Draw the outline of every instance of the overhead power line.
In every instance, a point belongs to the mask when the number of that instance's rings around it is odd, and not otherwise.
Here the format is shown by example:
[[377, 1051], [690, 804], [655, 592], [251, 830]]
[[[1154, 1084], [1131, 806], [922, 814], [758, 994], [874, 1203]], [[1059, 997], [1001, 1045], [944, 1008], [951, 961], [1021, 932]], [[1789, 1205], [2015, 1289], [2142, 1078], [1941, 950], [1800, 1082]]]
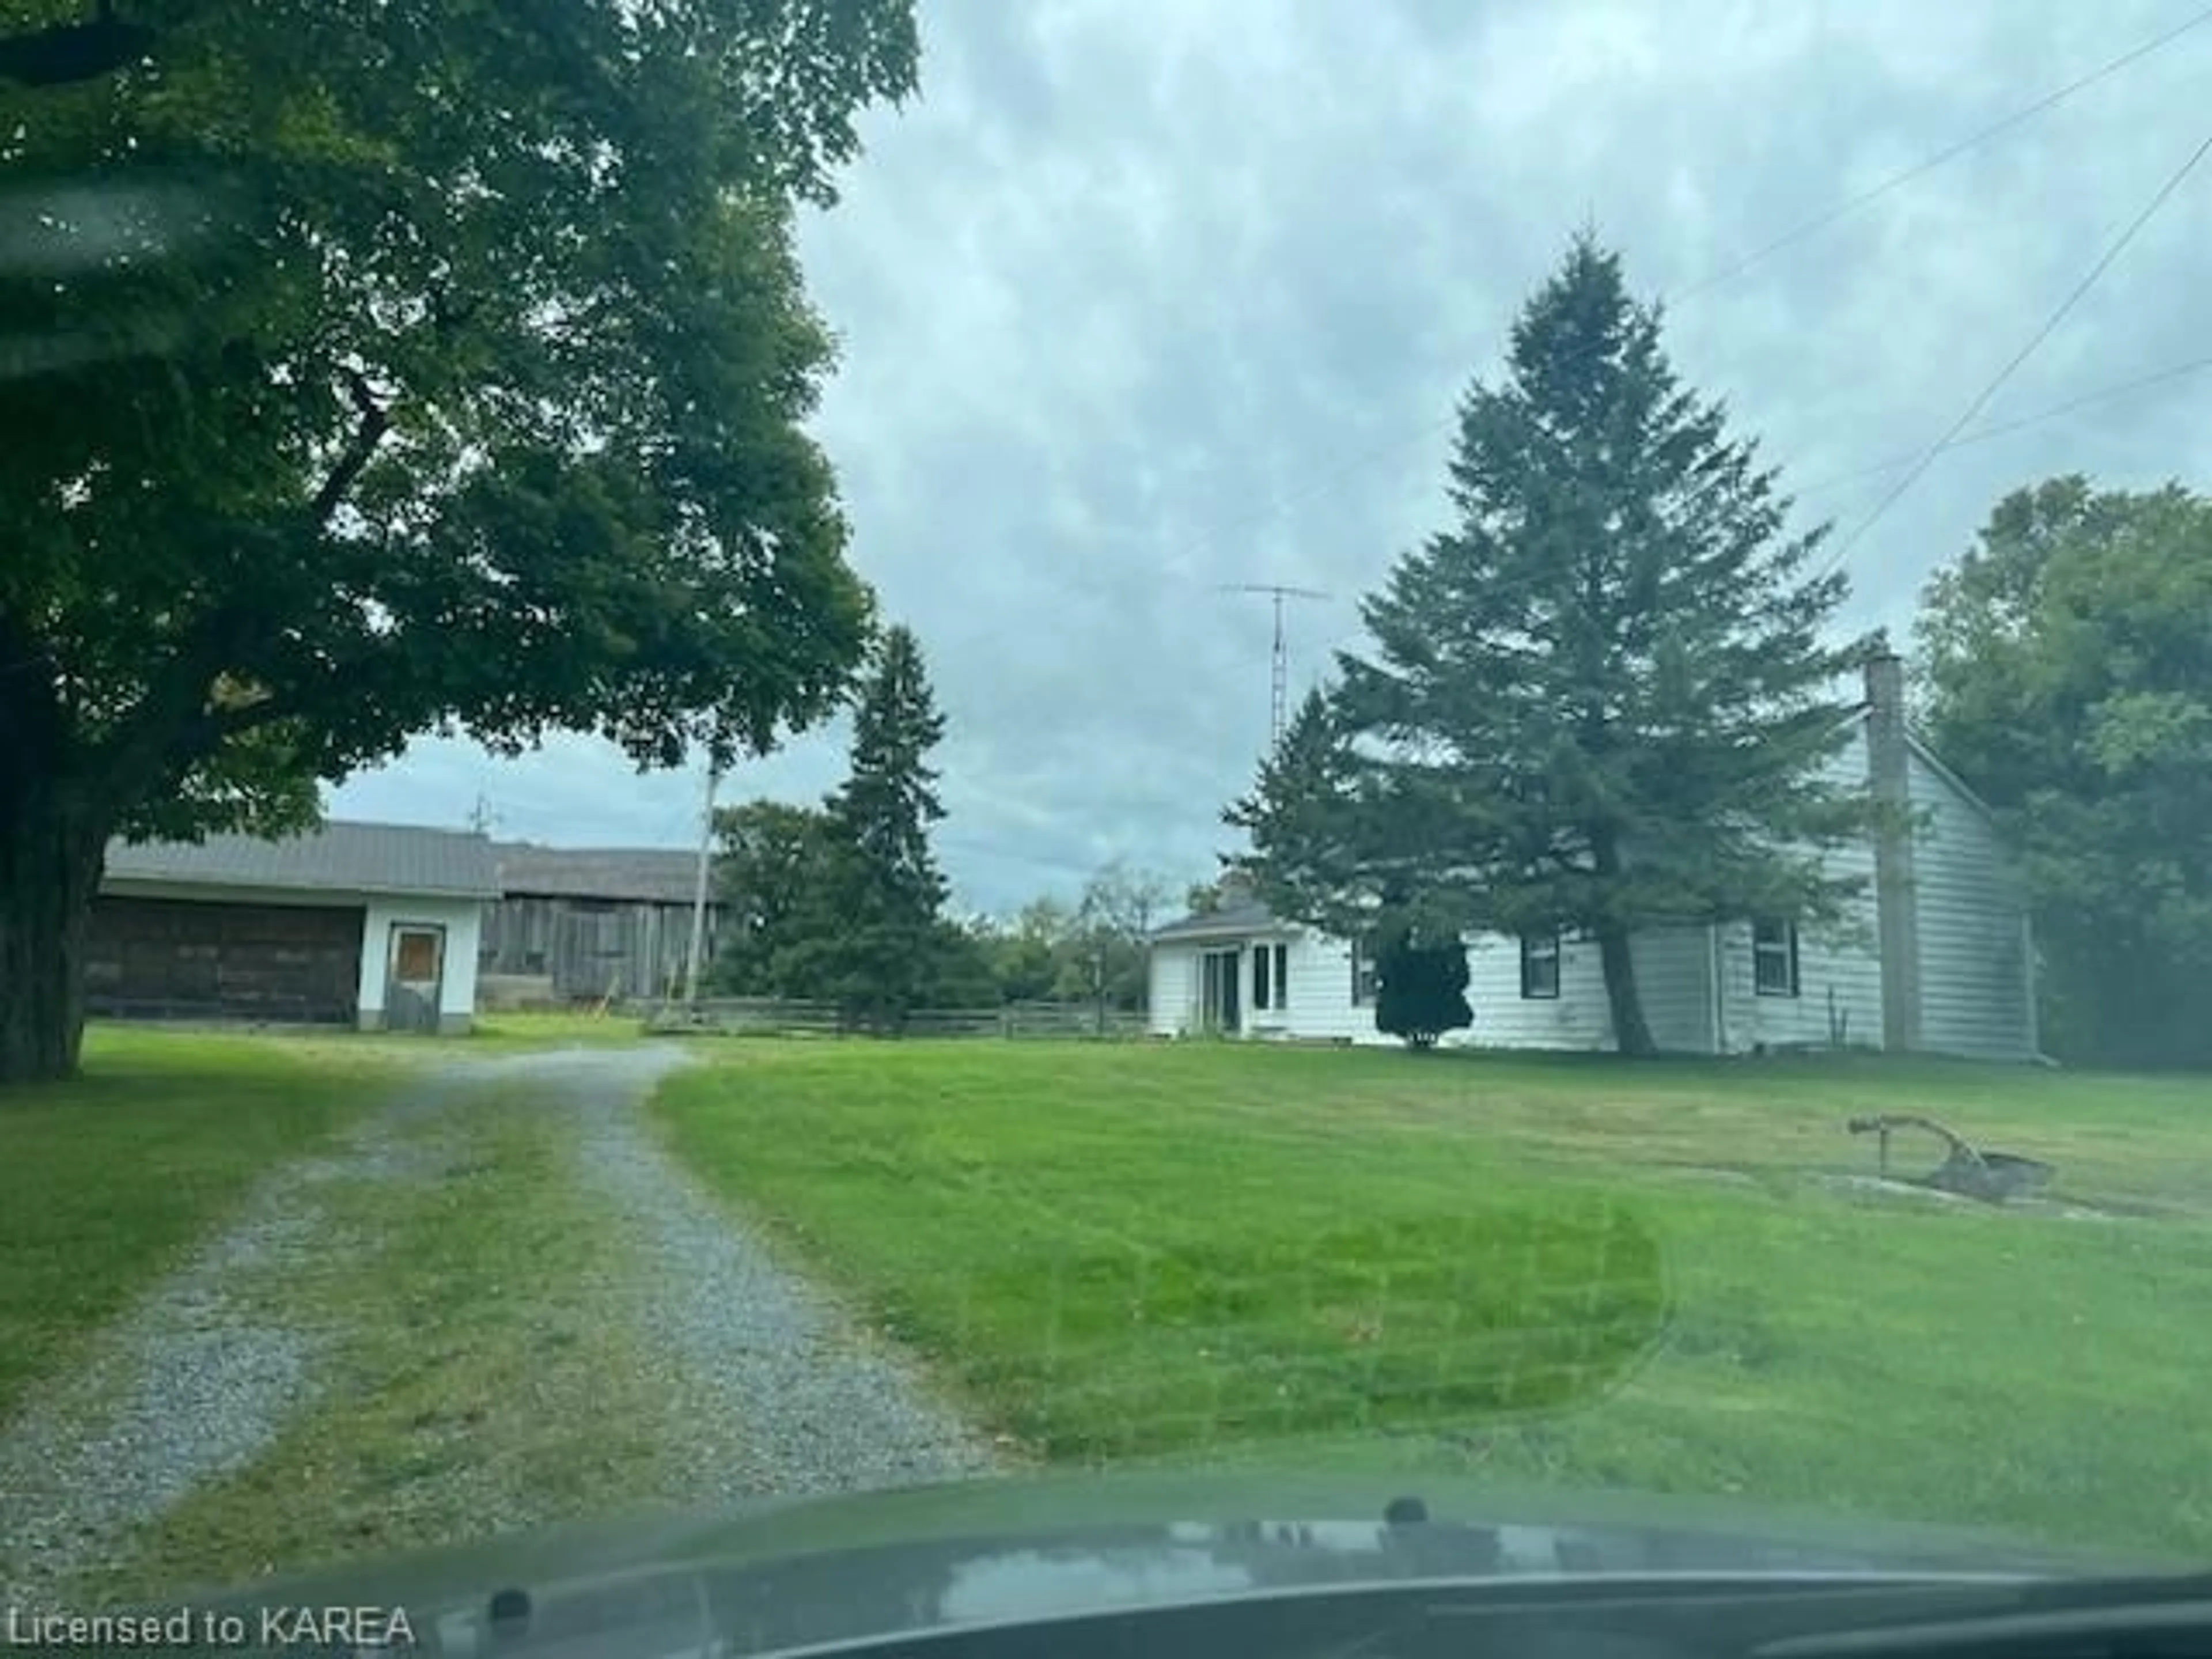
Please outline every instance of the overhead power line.
[[[1824, 209], [1723, 266], [1663, 299], [1674, 306], [1701, 297], [1732, 282], [1760, 264], [1934, 171], [2046, 113], [2081, 92], [2167, 47], [2212, 20], [2209, 7], [1993, 122]], [[1182, 551], [1190, 555], [1213, 547], [1224, 535], [1266, 520], [1291, 507], [1333, 492], [1344, 481], [1400, 455], [1454, 426], [1456, 411], [1425, 423], [1409, 436], [1354, 455], [1297, 490], [1193, 540]]]
[[2169, 175], [2031, 337], [1978, 392], [1945, 432], [1844, 538], [1824, 568], [1824, 575], [1838, 567], [1851, 550], [1971, 423], [2014, 373], [2027, 362], [2095, 285], [2212, 149], [2212, 136], [2207, 136]]
[[2212, 9], [2208, 9], [2016, 111], [1829, 207], [1746, 255], [1743, 258], [1677, 293], [1673, 298], [1679, 302], [1717, 287], [1771, 256], [1791, 247], [1837, 221], [2054, 108], [2075, 94], [2167, 46], [2183, 36], [2212, 21]]
[[[1972, 428], [1942, 447], [1946, 453], [2026, 430], [2120, 397], [2212, 368], [2212, 356], [2203, 356], [2141, 376], [2103, 386], [2021, 416]], [[1917, 449], [1789, 489], [1788, 494], [1797, 498], [1876, 477], [1919, 462], [1924, 453]]]

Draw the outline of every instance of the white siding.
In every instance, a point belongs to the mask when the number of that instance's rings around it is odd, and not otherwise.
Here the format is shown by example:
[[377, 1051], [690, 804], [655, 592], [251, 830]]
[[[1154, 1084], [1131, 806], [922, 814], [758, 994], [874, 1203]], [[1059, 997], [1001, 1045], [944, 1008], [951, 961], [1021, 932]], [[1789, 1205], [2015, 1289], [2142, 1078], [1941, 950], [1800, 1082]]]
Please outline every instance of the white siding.
[[407, 896], [368, 899], [359, 979], [359, 1023], [363, 1030], [383, 1026], [392, 927], [396, 925], [439, 927], [446, 932], [440, 1003], [441, 1029], [465, 1031], [473, 1020], [484, 902], [477, 900]]
[[1197, 1023], [1197, 946], [1164, 943], [1153, 946], [1150, 951], [1147, 994], [1148, 1031], [1158, 1036], [1181, 1036], [1194, 1029]]
[[1911, 805], [1924, 820], [1915, 843], [1914, 894], [1917, 908], [1922, 1043], [1929, 1051], [1971, 1058], [2016, 1060], [2033, 1058], [2035, 1042], [2024, 904], [2001, 839], [1984, 812], [1916, 749], [1911, 755], [1908, 778]]
[[[1610, 1026], [1595, 946], [1566, 942], [1562, 950], [1560, 998], [1522, 999], [1518, 941], [1501, 935], [1469, 935], [1468, 998], [1474, 1018], [1473, 1027], [1445, 1034], [1443, 1046], [1586, 1050], [1610, 1047]], [[1351, 949], [1342, 941], [1308, 933], [1291, 943], [1290, 962], [1291, 999], [1286, 1033], [1303, 1039], [1348, 1041], [1361, 1045], [1391, 1046], [1400, 1041], [1375, 1029], [1373, 1006], [1352, 1001]]]
[[[1472, 1028], [1445, 1034], [1443, 1045], [1548, 1050], [1606, 1050], [1612, 1047], [1612, 1029], [1598, 947], [1592, 942], [1565, 939], [1561, 951], [1561, 995], [1555, 999], [1522, 998], [1518, 940], [1498, 934], [1469, 935], [1468, 998], [1474, 1018]], [[1352, 1002], [1352, 951], [1346, 942], [1305, 931], [1286, 935], [1288, 1006], [1279, 1011], [1245, 1010], [1245, 1034], [1255, 1038], [1346, 1042], [1364, 1046], [1394, 1046], [1400, 1041], [1375, 1029], [1373, 1006]], [[1648, 1014], [1663, 1046], [1698, 1050], [1710, 1042], [1704, 930], [1687, 930], [1679, 934], [1655, 935], [1637, 944]], [[1231, 942], [1157, 945], [1151, 954], [1149, 1030], [1169, 1036], [1197, 1029], [1200, 954]], [[1253, 980], [1250, 959], [1255, 939], [1244, 942], [1240, 966], [1247, 1005]]]
[[1725, 1053], [1746, 1053], [1760, 1047], [1825, 1046], [1838, 1037], [1849, 1047], [1878, 1048], [1882, 1041], [1881, 964], [1874, 938], [1873, 903], [1870, 897], [1851, 902], [1848, 920], [1832, 927], [1804, 927], [1799, 940], [1799, 992], [1796, 997], [1761, 994], [1755, 988], [1752, 927], [1743, 922], [1718, 930], [1723, 989], [1722, 1047]]
[[1559, 997], [1524, 999], [1521, 994], [1521, 950], [1516, 937], [1482, 933], [1468, 936], [1470, 981], [1468, 995], [1475, 1021], [1471, 1031], [1462, 1034], [1463, 1040], [1484, 1048], [1556, 1050], [1591, 1050], [1611, 1048], [1611, 1025], [1597, 945], [1566, 937], [1560, 943]]
[[[1562, 962], [1562, 996], [1555, 1000], [1522, 1000], [1517, 941], [1492, 935], [1470, 935], [1468, 947], [1469, 983], [1466, 993], [1474, 1017], [1474, 1026], [1443, 1035], [1442, 1046], [1541, 1048], [1602, 1048], [1610, 1041], [1601, 981], [1595, 979], [1595, 947], [1565, 946]], [[1401, 1040], [1376, 1030], [1373, 1005], [1352, 1002], [1351, 947], [1340, 940], [1305, 933], [1290, 945], [1291, 1007], [1275, 1033], [1305, 1040], [1344, 1041], [1364, 1046], [1395, 1046]], [[1598, 988], [1595, 1016], [1587, 994], [1586, 981]]]
[[1362, 1044], [1385, 1044], [1397, 1042], [1375, 1030], [1372, 1003], [1355, 1004], [1352, 1000], [1352, 952], [1348, 944], [1306, 931], [1292, 939], [1289, 946], [1290, 1009], [1281, 1033], [1304, 1040], [1346, 1040]]
[[[1799, 992], [1795, 997], [1759, 994], [1754, 979], [1752, 928], [1747, 921], [1718, 929], [1721, 987], [1721, 1048], [1727, 1053], [1747, 1053], [1762, 1046], [1826, 1045], [1838, 1032], [1850, 1047], [1880, 1047], [1882, 1038], [1881, 977], [1873, 881], [1875, 849], [1869, 838], [1829, 850], [1821, 862], [1829, 874], [1863, 881], [1861, 894], [1845, 902], [1844, 917], [1836, 924], [1802, 927], [1799, 941]], [[1824, 769], [1831, 781], [1849, 788], [1864, 788], [1868, 776], [1867, 730], [1863, 720]]]

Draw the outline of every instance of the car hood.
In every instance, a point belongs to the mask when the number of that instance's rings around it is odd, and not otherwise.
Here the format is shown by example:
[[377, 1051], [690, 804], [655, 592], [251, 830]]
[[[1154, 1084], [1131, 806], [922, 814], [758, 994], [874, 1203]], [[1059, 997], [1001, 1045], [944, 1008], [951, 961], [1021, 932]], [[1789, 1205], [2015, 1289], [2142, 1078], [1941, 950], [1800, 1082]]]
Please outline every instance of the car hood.
[[1235, 1595], [1409, 1580], [1583, 1579], [1600, 1576], [1950, 1576], [1998, 1579], [2184, 1571], [2183, 1562], [2083, 1554], [1948, 1530], [1850, 1524], [1682, 1500], [1529, 1492], [1436, 1479], [1327, 1478], [1245, 1474], [1011, 1478], [854, 1496], [765, 1503], [733, 1514], [644, 1514], [262, 1583], [192, 1601], [198, 1609], [229, 1610], [256, 1626], [268, 1609], [363, 1609], [372, 1619], [404, 1613], [404, 1637], [419, 1651], [489, 1652], [492, 1596], [520, 1589], [532, 1603], [531, 1649], [666, 1655], [758, 1653], [940, 1628], [1035, 1620]]

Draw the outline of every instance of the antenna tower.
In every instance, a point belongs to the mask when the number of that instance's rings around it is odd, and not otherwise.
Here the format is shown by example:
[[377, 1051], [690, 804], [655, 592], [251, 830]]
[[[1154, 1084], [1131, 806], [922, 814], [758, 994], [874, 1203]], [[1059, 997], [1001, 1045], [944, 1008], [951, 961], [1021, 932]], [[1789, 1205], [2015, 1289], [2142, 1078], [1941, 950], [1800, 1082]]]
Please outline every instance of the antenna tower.
[[1270, 754], [1279, 748], [1287, 721], [1287, 664], [1285, 627], [1285, 601], [1289, 599], [1326, 599], [1331, 596], [1321, 591], [1282, 584], [1249, 583], [1224, 586], [1221, 592], [1267, 595], [1272, 599], [1273, 630], [1271, 659], [1271, 686]]

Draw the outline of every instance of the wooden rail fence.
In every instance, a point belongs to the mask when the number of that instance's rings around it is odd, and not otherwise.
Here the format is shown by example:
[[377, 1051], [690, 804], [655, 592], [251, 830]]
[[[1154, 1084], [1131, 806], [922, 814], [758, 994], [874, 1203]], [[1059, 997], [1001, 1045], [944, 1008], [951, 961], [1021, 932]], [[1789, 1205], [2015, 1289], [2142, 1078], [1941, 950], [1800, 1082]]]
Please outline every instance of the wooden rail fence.
[[[1145, 1036], [1147, 1022], [1143, 1013], [1079, 1005], [1027, 1003], [987, 1009], [912, 1011], [894, 1034], [906, 1037], [1133, 1040]], [[757, 998], [702, 999], [690, 1006], [674, 1006], [649, 1011], [647, 1029], [657, 1034], [702, 1033], [714, 1035], [791, 1036], [885, 1035], [847, 1020], [835, 1005]]]

